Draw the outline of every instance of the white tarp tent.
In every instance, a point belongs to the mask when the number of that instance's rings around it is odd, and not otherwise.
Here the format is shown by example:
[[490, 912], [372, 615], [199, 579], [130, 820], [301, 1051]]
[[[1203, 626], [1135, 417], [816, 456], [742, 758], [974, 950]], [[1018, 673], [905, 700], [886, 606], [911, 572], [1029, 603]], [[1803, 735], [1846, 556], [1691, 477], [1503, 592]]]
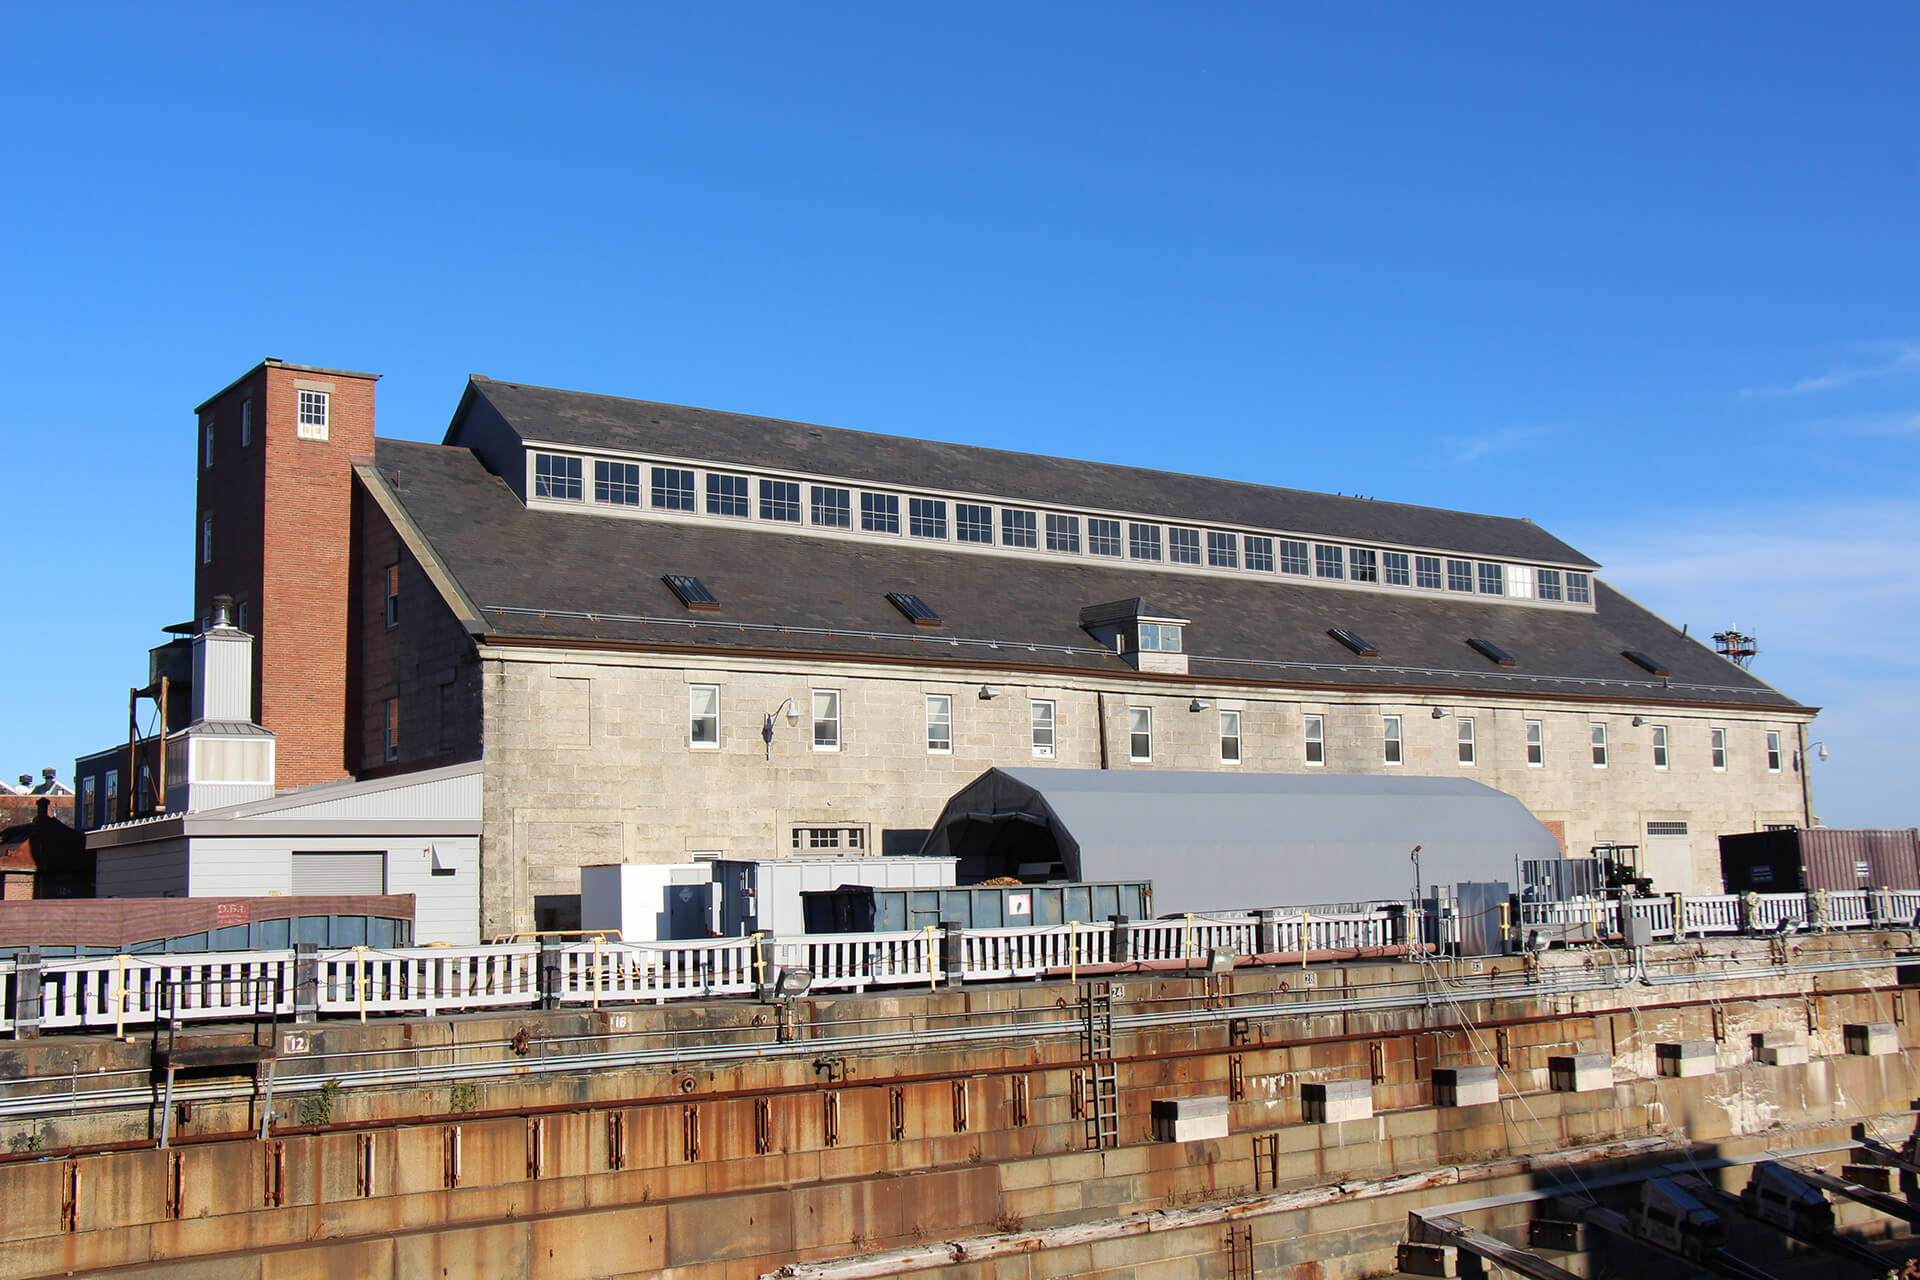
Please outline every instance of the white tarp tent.
[[958, 856], [962, 880], [1001, 874], [1093, 881], [1153, 881], [1156, 914], [1410, 898], [1414, 887], [1413, 848], [1420, 845], [1419, 874], [1426, 885], [1514, 879], [1516, 859], [1560, 857], [1560, 843], [1516, 798], [1468, 779], [1380, 775], [1290, 774], [1016, 768], [989, 770], [951, 798], [922, 848], [922, 854]]

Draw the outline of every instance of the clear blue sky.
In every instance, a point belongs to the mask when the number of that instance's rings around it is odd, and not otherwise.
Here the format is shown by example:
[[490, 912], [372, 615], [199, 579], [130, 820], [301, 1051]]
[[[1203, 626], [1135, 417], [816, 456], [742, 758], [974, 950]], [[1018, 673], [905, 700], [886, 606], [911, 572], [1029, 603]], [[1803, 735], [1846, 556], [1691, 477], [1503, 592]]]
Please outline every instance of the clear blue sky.
[[1920, 694], [1920, 314], [1920, 9], [1912, 5], [975, 5], [15, 6], [0, 59], [5, 187], [0, 203], [0, 430], [10, 462], [0, 777], [57, 764], [114, 741], [158, 628], [191, 612], [193, 405], [264, 356], [379, 372], [382, 434], [438, 440], [468, 373], [880, 430], [1532, 517], [1604, 563], [1614, 584], [1698, 634], [1738, 624], [1762, 641], [1756, 672], [1825, 712], [1815, 727], [1834, 755], [1815, 771], [1816, 810], [1833, 825], [1913, 825]]

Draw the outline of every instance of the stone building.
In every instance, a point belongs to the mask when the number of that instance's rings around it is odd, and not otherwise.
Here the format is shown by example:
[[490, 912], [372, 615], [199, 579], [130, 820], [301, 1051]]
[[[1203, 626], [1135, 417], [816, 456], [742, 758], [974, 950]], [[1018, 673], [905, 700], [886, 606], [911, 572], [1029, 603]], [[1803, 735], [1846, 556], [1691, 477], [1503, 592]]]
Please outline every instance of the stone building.
[[490, 933], [565, 920], [582, 864], [846, 850], [912, 851], [948, 796], [991, 765], [1466, 775], [1518, 797], [1576, 853], [1605, 840], [1639, 845], [1661, 889], [1718, 891], [1716, 835], [1808, 821], [1810, 799], [1799, 761], [1811, 712], [1664, 622], [1597, 577], [1598, 565], [1532, 522], [929, 442], [472, 378], [441, 446], [382, 440], [355, 468], [345, 768], [362, 775], [483, 759], [482, 929]]
[[[1598, 565], [1533, 522], [894, 437], [472, 378], [441, 446], [375, 439], [374, 376], [267, 360], [198, 407], [194, 618], [151, 658], [149, 695], [171, 689], [168, 742], [191, 689], [161, 680], [225, 595], [258, 648], [245, 719], [276, 738], [279, 788], [480, 764], [480, 932], [564, 925], [575, 913], [582, 864], [915, 850], [948, 797], [990, 766], [1420, 774], [1469, 777], [1517, 797], [1575, 853], [1603, 840], [1640, 845], [1660, 888], [1717, 891], [1717, 834], [1810, 820], [1800, 756], [1813, 713], [1644, 610], [1597, 576]], [[78, 826], [160, 819], [179, 807], [146, 761], [160, 742], [113, 747], [84, 762]]]

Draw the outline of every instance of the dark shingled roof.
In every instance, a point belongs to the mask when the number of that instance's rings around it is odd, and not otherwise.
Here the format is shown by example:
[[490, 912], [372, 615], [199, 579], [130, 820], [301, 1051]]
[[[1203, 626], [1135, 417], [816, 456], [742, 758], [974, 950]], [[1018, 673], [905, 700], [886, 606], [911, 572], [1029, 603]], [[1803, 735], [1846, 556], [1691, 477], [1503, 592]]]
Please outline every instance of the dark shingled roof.
[[1527, 520], [1485, 515], [833, 428], [726, 412], [475, 378], [469, 393], [487, 400], [523, 439], [587, 450], [600, 448], [826, 475], [883, 486], [975, 493], [1046, 507], [1113, 511], [1202, 524], [1226, 524], [1558, 565], [1596, 567], [1594, 562]]
[[[1063, 669], [1128, 676], [1131, 670], [1080, 628], [1081, 608], [1145, 594], [1156, 610], [1192, 620], [1186, 638], [1192, 675], [1275, 685], [1476, 691], [1526, 697], [1592, 697], [1634, 701], [1790, 707], [1798, 705], [1599, 582], [1596, 611], [1479, 602], [1472, 598], [1333, 589], [1267, 579], [1132, 570], [1095, 562], [954, 552], [907, 541], [884, 544], [704, 522], [674, 523], [527, 508], [466, 449], [381, 439], [375, 459], [405, 509], [499, 638], [902, 658], [1004, 669]], [[720, 612], [690, 613], [662, 581], [676, 572], [698, 576], [719, 600]], [[911, 627], [885, 598], [888, 591], [917, 592], [943, 619], [937, 633]], [[1360, 659], [1327, 634], [1333, 626], [1359, 631], [1380, 653]], [[1495, 667], [1467, 645], [1472, 636], [1491, 641], [1516, 657], [1513, 667]], [[1622, 656], [1629, 648], [1656, 656], [1673, 674], [1662, 682]]]

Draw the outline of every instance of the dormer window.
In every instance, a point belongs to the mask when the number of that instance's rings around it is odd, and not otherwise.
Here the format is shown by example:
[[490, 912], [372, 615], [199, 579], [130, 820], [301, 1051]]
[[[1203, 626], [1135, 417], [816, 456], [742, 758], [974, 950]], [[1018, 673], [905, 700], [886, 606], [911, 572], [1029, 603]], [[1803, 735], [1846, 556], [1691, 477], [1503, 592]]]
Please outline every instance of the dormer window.
[[1136, 670], [1185, 674], [1187, 666], [1182, 633], [1189, 620], [1152, 608], [1147, 601], [1136, 597], [1089, 607], [1081, 610], [1081, 626], [1104, 647], [1111, 649]]
[[1181, 651], [1181, 627], [1170, 623], [1141, 622], [1138, 626], [1136, 648], [1141, 651], [1152, 652], [1176, 653]]

